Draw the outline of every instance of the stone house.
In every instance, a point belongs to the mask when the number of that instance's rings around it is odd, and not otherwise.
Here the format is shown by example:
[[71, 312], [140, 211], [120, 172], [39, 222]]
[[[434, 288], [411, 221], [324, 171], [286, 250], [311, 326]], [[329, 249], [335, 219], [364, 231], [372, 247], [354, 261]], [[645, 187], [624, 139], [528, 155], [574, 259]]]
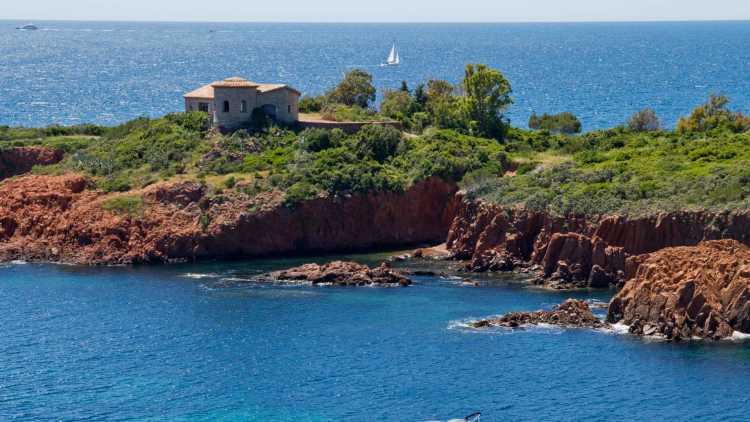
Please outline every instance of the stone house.
[[257, 83], [238, 77], [231, 77], [201, 87], [184, 95], [185, 105], [185, 111], [201, 111], [209, 113], [213, 119], [213, 124], [218, 127], [228, 129], [234, 129], [242, 126], [250, 121], [254, 109], [261, 109], [269, 116], [280, 122], [293, 123], [298, 121], [299, 112], [298, 107], [300, 92], [286, 84], [265, 84]]

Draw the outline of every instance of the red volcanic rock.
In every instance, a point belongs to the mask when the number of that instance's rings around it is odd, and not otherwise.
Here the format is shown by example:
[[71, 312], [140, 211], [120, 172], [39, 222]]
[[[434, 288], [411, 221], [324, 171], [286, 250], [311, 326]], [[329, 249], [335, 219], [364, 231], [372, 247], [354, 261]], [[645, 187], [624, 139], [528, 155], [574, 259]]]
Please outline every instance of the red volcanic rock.
[[324, 265], [312, 264], [306, 264], [299, 267], [271, 273], [267, 276], [272, 280], [285, 281], [306, 281], [315, 284], [331, 284], [339, 286], [391, 285], [396, 286], [409, 286], [412, 282], [400, 272], [392, 269], [384, 263], [373, 269], [366, 266], [352, 262], [335, 261]]
[[[282, 193], [269, 193], [253, 198], [242, 196], [227, 196], [224, 200], [216, 201], [206, 196], [202, 185], [191, 182], [160, 183], [141, 190], [120, 194], [108, 194], [87, 188], [89, 182], [82, 176], [69, 174], [61, 176], [27, 176], [0, 182], [0, 261], [17, 259], [90, 264], [155, 263], [218, 257], [253, 257], [276, 254], [348, 251], [442, 241], [453, 216], [455, 185], [438, 179], [430, 179], [416, 184], [404, 193], [375, 193], [306, 201], [291, 209], [281, 205]], [[131, 215], [105, 210], [104, 204], [118, 196], [140, 196], [143, 200], [143, 212]]]
[[584, 301], [569, 299], [557, 306], [551, 311], [521, 312], [510, 313], [498, 318], [478, 321], [472, 324], [473, 328], [498, 327], [503, 327], [514, 328], [526, 325], [551, 324], [567, 327], [598, 328], [605, 326], [605, 324], [593, 315], [588, 304]]
[[672, 340], [689, 339], [693, 337], [719, 339], [731, 336], [734, 330], [750, 333], [750, 248], [734, 240], [705, 241], [695, 246], [667, 248], [650, 254], [640, 263], [636, 274], [613, 299], [609, 306], [607, 320], [612, 323], [620, 322], [629, 325], [632, 333], [642, 335], [660, 335]]
[[0, 179], [1, 179], [25, 173], [29, 171], [36, 165], [48, 165], [57, 163], [61, 161], [63, 157], [63, 151], [43, 147], [33, 146], [31, 147], [19, 147], [4, 149], [0, 149]]
[[639, 255], [651, 253], [666, 247], [697, 245], [700, 241], [731, 238], [750, 245], [750, 211], [745, 210], [727, 213], [712, 213], [697, 211], [666, 213], [648, 217], [631, 218], [620, 216], [603, 217], [589, 220], [580, 216], [557, 217], [521, 209], [503, 207], [480, 200], [462, 199], [448, 233], [447, 246], [453, 257], [469, 261], [468, 268], [474, 271], [507, 271], [539, 264], [543, 270], [539, 283], [551, 288], [566, 289], [570, 288], [618, 286], [634, 275], [642, 259]]

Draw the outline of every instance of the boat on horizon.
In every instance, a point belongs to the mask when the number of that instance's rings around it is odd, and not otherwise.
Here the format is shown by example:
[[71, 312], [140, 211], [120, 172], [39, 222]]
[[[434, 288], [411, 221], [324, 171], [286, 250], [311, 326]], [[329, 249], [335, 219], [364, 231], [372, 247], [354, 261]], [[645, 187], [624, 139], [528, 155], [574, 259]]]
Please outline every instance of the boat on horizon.
[[31, 24], [27, 24], [19, 27], [16, 27], [17, 30], [36, 30], [40, 29], [35, 25]]
[[391, 66], [396, 66], [400, 65], [400, 57], [394, 41], [391, 51], [390, 49], [390, 51], [389, 55], [385, 63], [381, 64], [382, 67]]

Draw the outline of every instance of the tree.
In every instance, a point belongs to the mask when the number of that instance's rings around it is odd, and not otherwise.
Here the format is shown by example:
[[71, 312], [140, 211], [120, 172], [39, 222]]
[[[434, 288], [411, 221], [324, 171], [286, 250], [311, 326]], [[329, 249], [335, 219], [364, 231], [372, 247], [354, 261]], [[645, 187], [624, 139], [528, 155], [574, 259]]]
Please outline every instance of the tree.
[[329, 92], [328, 97], [331, 102], [344, 104], [348, 106], [352, 106], [356, 105], [366, 109], [370, 102], [375, 100], [376, 96], [376, 90], [372, 83], [372, 76], [363, 70], [359, 69], [353, 69], [347, 73], [343, 79], [336, 88]]
[[397, 91], [386, 91], [380, 107], [381, 113], [386, 116], [400, 120], [407, 118], [411, 114], [412, 106], [412, 99], [408, 92], [401, 90]]
[[582, 126], [580, 120], [573, 114], [569, 112], [563, 112], [558, 114], [549, 114], [545, 113], [541, 117], [534, 113], [530, 116], [528, 124], [530, 129], [537, 130], [546, 130], [553, 133], [573, 134], [581, 132]]
[[413, 94], [414, 100], [416, 106], [420, 111], [424, 110], [427, 100], [428, 99], [424, 84], [419, 84], [415, 89]]
[[681, 133], [692, 132], [704, 132], [719, 128], [726, 129], [736, 132], [742, 132], [750, 130], [750, 117], [738, 112], [733, 112], [729, 110], [728, 105], [730, 101], [727, 96], [712, 94], [709, 98], [708, 102], [695, 108], [692, 112], [690, 116], [680, 118], [677, 124], [677, 131]]
[[501, 72], [481, 64], [476, 65], [468, 64], [465, 70], [465, 74], [462, 84], [464, 95], [461, 99], [461, 111], [470, 132], [489, 137], [498, 138], [503, 138], [508, 125], [504, 117], [503, 113], [512, 102], [510, 95], [512, 91], [510, 84]]
[[431, 117], [432, 125], [441, 128], [456, 128], [460, 127], [459, 120], [457, 99], [454, 95], [455, 87], [447, 81], [441, 80], [429, 80], [427, 86], [425, 94], [424, 92], [425, 101], [425, 108]]
[[401, 84], [400, 91], [407, 92], [405, 93], [410, 93], [410, 88], [409, 90], [408, 85], [406, 81], [405, 80], [401, 82]]
[[628, 127], [631, 131], [638, 132], [650, 132], [657, 131], [661, 128], [661, 124], [654, 110], [650, 108], [646, 108], [633, 114], [628, 122]]

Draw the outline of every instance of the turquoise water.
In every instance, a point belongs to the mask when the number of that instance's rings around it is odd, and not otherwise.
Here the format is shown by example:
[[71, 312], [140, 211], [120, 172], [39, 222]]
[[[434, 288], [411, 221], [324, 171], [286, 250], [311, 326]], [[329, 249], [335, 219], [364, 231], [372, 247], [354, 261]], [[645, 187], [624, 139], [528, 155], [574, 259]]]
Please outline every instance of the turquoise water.
[[[91, 268], [45, 265], [8, 265], [0, 268], [0, 302], [2, 329], [0, 340], [0, 420], [124, 420], [403, 421], [445, 420], [481, 410], [486, 421], [591, 420], [741, 420], [747, 417], [750, 370], [750, 349], [746, 343], [702, 344], [671, 344], [651, 342], [612, 333], [583, 330], [535, 329], [513, 332], [505, 331], [475, 332], [459, 327], [463, 320], [505, 312], [549, 307], [569, 296], [607, 301], [609, 293], [559, 294], [526, 289], [505, 279], [484, 278], [485, 288], [468, 288], [438, 277], [417, 277], [415, 286], [403, 289], [254, 286], [241, 281], [258, 273], [299, 263], [293, 260], [279, 260], [129, 268]], [[377, 257], [369, 256], [356, 259], [373, 263]]]
[[[403, 79], [413, 84], [435, 77], [457, 82], [462, 76], [466, 62], [484, 62], [502, 70], [513, 84], [516, 103], [508, 112], [515, 125], [525, 126], [531, 112], [571, 111], [580, 116], [586, 129], [609, 127], [623, 122], [636, 110], [651, 105], [669, 126], [714, 92], [729, 94], [738, 110], [750, 111], [750, 54], [750, 22], [551, 24], [250, 24], [87, 22], [34, 22], [44, 29], [37, 31], [18, 31], [13, 28], [26, 22], [0, 21], [0, 124], [33, 126], [89, 122], [113, 124], [143, 115], [156, 116], [183, 108], [182, 94], [210, 81], [237, 74], [262, 82], [288, 82], [307, 94], [318, 94], [333, 86], [349, 68], [361, 67], [373, 73], [377, 89], [397, 88]], [[400, 67], [381, 68], [377, 65], [383, 62], [394, 39], [398, 42], [403, 63]]]

